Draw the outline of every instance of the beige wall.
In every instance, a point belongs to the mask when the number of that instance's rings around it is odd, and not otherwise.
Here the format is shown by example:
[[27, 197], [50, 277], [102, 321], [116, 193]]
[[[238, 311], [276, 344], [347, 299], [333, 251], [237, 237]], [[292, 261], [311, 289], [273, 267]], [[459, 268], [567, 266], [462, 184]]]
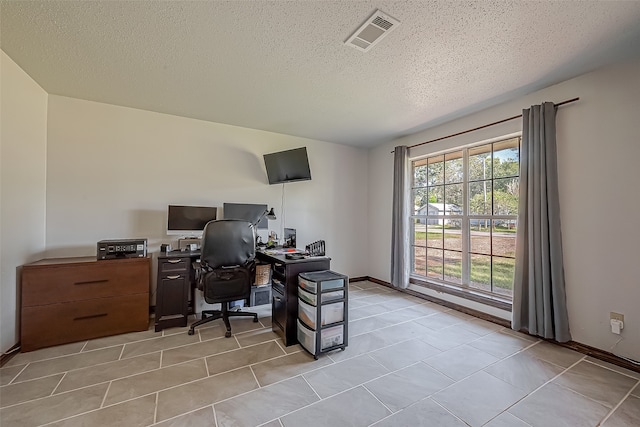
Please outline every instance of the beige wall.
[[42, 258], [45, 245], [45, 221], [47, 93], [8, 57], [4, 52], [0, 50], [0, 270], [0, 351], [6, 351], [19, 341], [19, 323], [17, 306], [19, 302], [18, 266]]
[[222, 207], [224, 202], [259, 203], [274, 207], [278, 219], [269, 223], [270, 228], [280, 234], [282, 222], [282, 185], [268, 185], [262, 154], [303, 146], [307, 148], [313, 180], [285, 184], [285, 226], [296, 229], [299, 248], [318, 239], [325, 239], [332, 269], [351, 276], [366, 275], [366, 260], [367, 150], [319, 141], [63, 97], [50, 95], [49, 101], [47, 176], [47, 223], [46, 246], [48, 256], [95, 255], [97, 240], [120, 238], [148, 238], [150, 251], [157, 252], [161, 243], [175, 242], [176, 236], [166, 236], [166, 213], [168, 204], [184, 204]]
[[[389, 273], [393, 156], [389, 153], [395, 145], [411, 145], [493, 122], [520, 113], [523, 108], [546, 101], [558, 102], [580, 96], [580, 101], [560, 108], [557, 117], [559, 184], [567, 293], [571, 332], [575, 341], [636, 360], [640, 360], [640, 280], [636, 269], [640, 256], [640, 228], [637, 223], [640, 201], [638, 186], [640, 182], [640, 119], [640, 61], [636, 61], [602, 69], [573, 79], [510, 102], [411, 136], [405, 137], [371, 151], [369, 166], [369, 198], [371, 247], [378, 248], [371, 256], [367, 272], [374, 277], [389, 281]], [[519, 130], [521, 122], [517, 120], [508, 123], [414, 149], [411, 157], [508, 134]], [[609, 315], [610, 310], [625, 314], [625, 328], [620, 336], [610, 332]], [[376, 211], [381, 205], [389, 208]]]

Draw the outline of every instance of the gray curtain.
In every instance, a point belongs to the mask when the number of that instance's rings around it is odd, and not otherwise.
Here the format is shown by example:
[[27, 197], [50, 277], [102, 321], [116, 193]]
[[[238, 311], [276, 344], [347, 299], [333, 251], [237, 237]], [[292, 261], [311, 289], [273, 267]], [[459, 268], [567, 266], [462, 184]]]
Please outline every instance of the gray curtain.
[[408, 287], [410, 262], [409, 251], [409, 244], [408, 217], [409, 213], [408, 204], [408, 148], [405, 146], [397, 146], [394, 150], [394, 171], [393, 194], [392, 229], [391, 268], [391, 283], [394, 287], [403, 288]]
[[556, 131], [555, 120], [556, 108], [553, 103], [546, 102], [523, 110], [523, 123], [520, 174], [519, 207], [513, 304], [513, 317], [512, 326], [514, 330], [526, 329], [530, 334], [562, 342], [571, 340], [566, 302], [561, 233], [556, 150]]

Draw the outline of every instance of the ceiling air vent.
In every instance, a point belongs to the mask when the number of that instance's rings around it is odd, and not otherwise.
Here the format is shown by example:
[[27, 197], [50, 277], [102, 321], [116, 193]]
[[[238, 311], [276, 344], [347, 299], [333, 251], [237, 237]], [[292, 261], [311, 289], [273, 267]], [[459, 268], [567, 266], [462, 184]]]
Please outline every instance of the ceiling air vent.
[[399, 25], [399, 21], [384, 13], [379, 10], [376, 10], [363, 25], [358, 28], [345, 42], [346, 45], [353, 47], [364, 52], [369, 50], [389, 33]]

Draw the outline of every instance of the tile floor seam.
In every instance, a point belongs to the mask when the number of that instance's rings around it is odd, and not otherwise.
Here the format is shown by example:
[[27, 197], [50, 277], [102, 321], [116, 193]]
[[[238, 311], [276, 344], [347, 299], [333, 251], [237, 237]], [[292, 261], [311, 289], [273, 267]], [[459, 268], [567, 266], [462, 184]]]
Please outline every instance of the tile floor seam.
[[211, 404], [212, 409], [213, 413], [215, 426], [213, 427], [218, 427], [219, 424], [217, 418], [217, 413], [215, 409], [215, 404]]
[[[358, 354], [351, 356], [339, 361], [335, 361], [331, 356], [331, 352], [326, 355], [335, 363], [339, 363], [344, 361], [353, 359], [353, 358], [384, 349], [400, 344], [416, 339], [420, 340], [420, 337], [413, 337], [401, 341], [395, 342], [383, 347], [381, 347]], [[343, 354], [343, 351], [336, 350], [336, 354]], [[458, 346], [455, 346], [458, 347], [465, 344], [462, 344]], [[370, 333], [375, 331], [371, 331]], [[441, 351], [441, 353], [443, 352], [445, 351]]]
[[206, 359], [207, 357], [208, 356], [203, 356], [205, 357], [202, 357], [204, 363], [207, 376], [207, 378], [211, 376], [209, 369], [209, 367]]
[[[315, 389], [304, 375], [304, 374], [299, 375], [302, 377], [302, 378], [316, 395], [318, 397], [319, 401], [323, 399]], [[331, 365], [326, 365], [329, 366], [333, 366]]]
[[[53, 395], [39, 397], [10, 405], [4, 407], [1, 409], [5, 410], [8, 408], [16, 407], [16, 406], [28, 403], [42, 400], [63, 395], [69, 393], [84, 389], [90, 388], [107, 382], [105, 381], [97, 384], [93, 384], [66, 391]], [[53, 376], [55, 375], [50, 375]]]
[[[117, 346], [112, 346], [108, 347], [102, 348], [86, 351], [87, 352], [76, 352], [62, 355], [45, 358], [31, 361], [27, 362], [27, 364], [25, 368], [33, 364], [48, 361], [59, 359], [67, 357], [90, 354], [91, 352], [95, 352], [103, 350], [107, 348], [115, 347]], [[22, 353], [20, 354], [24, 354], [26, 353]], [[39, 350], [34, 350], [37, 351]], [[7, 366], [10, 367], [12, 366]]]
[[58, 388], [66, 376], [67, 376], [68, 372], [65, 372], [60, 379], [52, 391], [51, 390], [50, 396], [52, 396], [56, 394], [57, 393], [55, 393]]
[[[366, 356], [374, 362], [384, 369], [388, 371], [387, 373], [391, 373], [391, 370], [378, 361], [377, 359], [372, 356], [372, 353], [375, 353], [373, 352], [369, 352], [363, 355]], [[401, 368], [393, 370], [394, 373], [403, 368]], [[378, 377], [379, 378], [382, 376]]]
[[[105, 409], [109, 408], [128, 402], [154, 394], [158, 395], [157, 392], [153, 393], [149, 393], [119, 402], [109, 405], [103, 407], [104, 401], [104, 397], [105, 399], [108, 393], [108, 388], [102, 401], [102, 403], [99, 407], [66, 417], [62, 418], [39, 425], [39, 427], [44, 427], [56, 423], [78, 417], [82, 416]], [[157, 399], [156, 401], [156, 411], [157, 409]]]
[[[259, 427], [267, 425], [270, 423], [275, 422], [277, 419], [279, 422], [280, 417], [275, 417], [277, 418], [272, 419], [257, 425], [256, 427]], [[288, 414], [286, 414], [282, 416], [286, 416]]]
[[584, 362], [589, 363], [599, 367], [602, 368], [606, 369], [615, 373], [617, 373], [633, 379], [635, 380], [639, 380], [640, 382], [640, 379], [637, 378], [624, 372], [622, 372], [606, 366], [598, 364], [597, 362], [588, 360], [585, 357]]
[[364, 388], [362, 384], [361, 384], [354, 386], [327, 397], [326, 398], [322, 398], [319, 400], [308, 404], [280, 416], [279, 418], [281, 418], [300, 411], [318, 403], [334, 398], [337, 396], [355, 389], [359, 387], [363, 387]]
[[[360, 385], [377, 401], [386, 409], [390, 412], [391, 415], [395, 413], [395, 412], [380, 400], [372, 391], [368, 389], [364, 383]], [[381, 420], [376, 421], [377, 422]]]
[[640, 384], [640, 380], [639, 379], [635, 386], [630, 389], [627, 393], [617, 404], [613, 406], [609, 412], [600, 420], [600, 425], [607, 421], [624, 402], [632, 395], [634, 390], [638, 387], [638, 384]]
[[72, 372], [73, 371], [78, 371], [84, 369], [99, 367], [99, 366], [111, 363], [119, 362], [119, 358], [114, 360], [93, 364], [88, 365], [57, 372], [46, 374], [40, 377], [32, 378], [15, 383], [16, 384], [23, 383], [27, 381], [38, 380], [36, 379], [41, 379], [55, 375]]
[[80, 353], [84, 352], [85, 348], [88, 346], [89, 342], [89, 340], [85, 341], [85, 342], [83, 346], [80, 350]]
[[532, 425], [523, 420], [517, 416], [511, 413], [506, 410], [501, 413], [502, 414], [507, 413], [511, 416], [517, 419], [527, 426], [532, 427], [533, 427]]
[[[563, 370], [567, 369], [563, 366], [548, 360], [542, 358], [532, 353], [528, 355], [540, 361], [550, 364], [554, 366], [563, 369]], [[524, 350], [527, 350], [540, 343], [545, 342], [543, 341], [539, 341], [528, 347]], [[577, 361], [586, 360], [586, 355], [584, 355]], [[554, 345], [555, 347], [555, 344], [551, 344]]]
[[[169, 421], [175, 420], [188, 414], [194, 413], [211, 406], [214, 413], [215, 418], [215, 413], [214, 404], [209, 404], [205, 406], [192, 409], [182, 413], [180, 413], [169, 418], [165, 419], [161, 421], [157, 421], [157, 399], [156, 401], [156, 406], [155, 411], [156, 415], [154, 418], [154, 422], [148, 426], [156, 425], [161, 423], [165, 423]], [[156, 395], [159, 395], [159, 392], [156, 392]], [[145, 396], [140, 396], [143, 397]]]
[[378, 380], [385, 377], [392, 375], [398, 372], [411, 367], [417, 365], [421, 363], [425, 365], [426, 367], [431, 368], [433, 368], [431, 366], [424, 363], [423, 360], [420, 360], [416, 362], [406, 366], [384, 373], [384, 374], [366, 381], [361, 385], [365, 385]]
[[[480, 372], [483, 372], [488, 374], [502, 382], [511, 386], [519, 390], [521, 390], [520, 388], [486, 371], [486, 369], [507, 359], [525, 350], [521, 350], [508, 356], [501, 358], [494, 362], [460, 379], [459, 380], [451, 377], [437, 368], [429, 364], [424, 360], [419, 361], [425, 363], [429, 367], [453, 381], [453, 383], [436, 392], [431, 395], [432, 396], [453, 386], [462, 381], [463, 381]], [[536, 391], [545, 384], [533, 390]], [[554, 377], [550, 381], [554, 379], [561, 374], [561, 373]], [[526, 397], [534, 391], [524, 396]], [[484, 352], [487, 354], [489, 353]], [[463, 344], [461, 345], [467, 345]], [[481, 351], [483, 350], [478, 350]], [[497, 356], [492, 356], [495, 357]]]
[[76, 414], [62, 418], [42, 424], [38, 424], [38, 427], [44, 427], [49, 426], [53, 424], [68, 420], [96, 411], [96, 409], [95, 409]]
[[[520, 399], [515, 403], [509, 406], [505, 411], [512, 407], [520, 401], [536, 392], [562, 375], [570, 369], [575, 366], [587, 356], [584, 356], [569, 366], [565, 368], [554, 364], [545, 360], [539, 359], [546, 363], [550, 363], [555, 366], [562, 368], [563, 370], [533, 390], [527, 393], [524, 397]], [[484, 370], [489, 367], [488, 365], [486, 368], [482, 368], [484, 372], [520, 390], [525, 391], [518, 387]], [[567, 389], [573, 392], [575, 390]]]
[[[585, 398], [589, 400], [607, 408], [607, 406], [599, 402], [572, 389], [561, 384], [553, 383], [556, 379], [560, 377], [567, 372], [572, 368], [577, 365], [587, 357], [584, 354], [580, 359], [575, 362], [553, 377], [546, 381], [546, 382], [530, 392], [525, 397], [529, 396], [533, 394], [541, 389], [547, 385], [552, 383], [557, 386], [568, 391]], [[514, 406], [517, 402], [507, 408], [507, 410]], [[520, 401], [524, 399], [524, 397], [519, 400]], [[488, 371], [487, 373], [491, 375]], [[550, 362], [544, 361], [550, 363]]]
[[108, 385], [100, 405], [99, 408], [103, 408], [106, 401], [106, 399], [109, 394], [109, 393], [113, 380], [111, 381], [109, 381]]
[[156, 392], [155, 395], [154, 414], [153, 419], [153, 423], [151, 424], [156, 424], [157, 422], [158, 401], [159, 399], [159, 392]]
[[263, 388], [262, 387], [258, 379], [252, 366], [250, 365], [248, 366], [252, 374], [254, 379], [258, 385], [259, 388]]
[[286, 351], [282, 346], [279, 341], [280, 341], [279, 339], [275, 339], [275, 341], [279, 348], [285, 353], [286, 353]]
[[15, 374], [9, 383], [8, 382], [5, 386], [1, 386], [4, 387], [9, 385], [18, 384], [26, 381], [17, 382], [19, 383], [14, 383], [15, 380], [22, 374], [29, 364], [28, 362], [17, 374]]
[[[497, 358], [497, 357], [476, 348], [472, 347], [476, 350], [498, 359], [498, 360], [487, 365], [458, 380], [458, 379], [453, 378], [438, 369], [438, 368], [431, 365], [425, 360], [423, 360], [428, 366], [454, 381], [454, 382], [458, 382], [468, 378], [473, 375], [490, 367], [504, 360], [509, 357], [513, 356], [513, 355], [502, 358]], [[429, 357], [435, 357], [445, 352], [440, 353]], [[507, 382], [499, 378], [497, 378], [504, 382]], [[460, 347], [464, 345], [469, 345], [467, 344], [462, 344]], [[450, 384], [447, 388], [451, 386]]]
[[[297, 353], [301, 351], [298, 351], [290, 353], [274, 356], [274, 357], [249, 364], [240, 366], [229, 370], [217, 373], [209, 376], [210, 377], [216, 376], [222, 374], [227, 373], [247, 367], [251, 368], [261, 363], [292, 355]], [[206, 358], [216, 356], [223, 353], [220, 353], [208, 356], [204, 356], [205, 362], [206, 364]], [[285, 380], [281, 380], [275, 383], [271, 383], [274, 384]], [[181, 362], [181, 364], [189, 362]], [[176, 366], [174, 365], [168, 365], [171, 366]], [[255, 372], [254, 375], [255, 378]], [[235, 349], [238, 350], [240, 349]], [[193, 359], [196, 360], [198, 359]], [[194, 360], [189, 360], [192, 361]], [[300, 375], [302, 374], [297, 374]]]
[[426, 397], [428, 398], [421, 399], [420, 401], [416, 402], [412, 405], [409, 406], [411, 406], [415, 405], [424, 400], [429, 399], [448, 413], [455, 418], [461, 422], [466, 425], [471, 425], [465, 421], [461, 418], [452, 412], [447, 408], [434, 399], [430, 397]]
[[[231, 396], [214, 402], [206, 406], [213, 406], [215, 410], [215, 405], [225, 402], [238, 397], [243, 396], [255, 391], [259, 390], [274, 384], [270, 384], [267, 386], [261, 386], [258, 382], [257, 384], [257, 388], [242, 392], [236, 395]], [[196, 409], [197, 410], [202, 409], [205, 407], [201, 407]], [[295, 378], [293, 377], [291, 378], [287, 378], [290, 379]], [[273, 383], [276, 384], [278, 383]]]
[[[131, 359], [137, 357], [144, 356], [158, 352], [163, 352], [169, 350], [173, 350], [194, 345], [206, 343], [223, 338], [218, 337], [207, 340], [190, 343], [187, 343], [172, 347], [169, 347], [147, 353], [143, 353], [132, 356], [119, 359], [120, 360], [124, 360]], [[132, 344], [137, 343], [143, 341], [137, 341], [126, 344]], [[255, 329], [251, 331], [246, 331], [247, 333], [256, 331]], [[232, 351], [237, 349], [227, 350]], [[220, 352], [215, 354], [221, 354]], [[246, 346], [249, 347], [251, 346]], [[241, 348], [243, 347], [238, 347]]]
[[[270, 340], [249, 345], [242, 347], [236, 338], [236, 342], [240, 347], [232, 349], [222, 351], [222, 352], [211, 354], [203, 357], [209, 357], [227, 353], [241, 349], [248, 348], [262, 344], [272, 341], [278, 340], [275, 338]], [[201, 344], [207, 343], [213, 340], [206, 340], [206, 341], [194, 343], [186, 344], [181, 346], [169, 348], [161, 350], [159, 350], [163, 352], [169, 350], [175, 350], [184, 347]], [[218, 339], [229, 339], [227, 338], [215, 338]], [[171, 364], [166, 366], [172, 366]]]
[[[570, 388], [570, 387], [560, 384], [554, 384], [572, 392], [587, 399], [600, 405], [608, 409], [610, 409], [610, 407], [605, 403], [597, 400], [580, 392]], [[622, 399], [619, 403], [611, 406], [616, 406], [622, 402]], [[628, 393], [631, 394], [630, 390]], [[625, 397], [623, 398], [626, 398], [626, 394]]]
[[508, 411], [511, 408], [515, 405], [530, 395], [526, 394], [523, 398], [520, 399], [515, 403], [509, 406], [505, 409], [501, 411], [493, 417], [484, 423], [483, 426], [487, 425], [488, 424], [492, 421], [505, 413], [507, 413], [522, 422], [526, 425], [532, 427], [531, 425]]

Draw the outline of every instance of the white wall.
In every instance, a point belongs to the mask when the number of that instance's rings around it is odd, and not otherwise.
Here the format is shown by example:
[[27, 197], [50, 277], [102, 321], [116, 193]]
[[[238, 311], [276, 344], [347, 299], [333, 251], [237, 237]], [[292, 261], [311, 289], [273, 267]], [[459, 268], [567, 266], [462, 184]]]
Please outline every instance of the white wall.
[[285, 202], [286, 226], [297, 229], [298, 248], [321, 238], [326, 241], [332, 269], [351, 276], [366, 276], [366, 237], [367, 177], [368, 151], [336, 144], [87, 101], [51, 95], [49, 101], [47, 174], [47, 230], [46, 247], [48, 256], [70, 256], [95, 255], [97, 240], [120, 238], [149, 238], [149, 250], [157, 252], [161, 243], [175, 243], [176, 236], [166, 236], [166, 211], [169, 204], [222, 206], [224, 202], [259, 203], [274, 207], [278, 219], [269, 223], [270, 228], [280, 235], [282, 214], [282, 185], [268, 185], [262, 154], [303, 146], [307, 148], [313, 180], [285, 184]]
[[[640, 362], [640, 281], [637, 266], [640, 259], [640, 229], [638, 225], [640, 172], [640, 61], [635, 60], [628, 63], [601, 69], [512, 101], [417, 134], [405, 137], [371, 151], [369, 163], [369, 210], [374, 213], [369, 218], [371, 252], [368, 269], [369, 275], [389, 281], [393, 156], [389, 153], [395, 145], [411, 145], [476, 127], [518, 114], [524, 108], [546, 101], [559, 102], [579, 96], [580, 101], [560, 108], [557, 117], [558, 163], [565, 272], [570, 323], [573, 340]], [[413, 149], [412, 157], [494, 137], [520, 130], [521, 122], [518, 120]], [[625, 328], [620, 336], [610, 333], [609, 316], [611, 310], [625, 314]]]
[[47, 93], [8, 57], [4, 52], [0, 50], [0, 237], [0, 349], [3, 353], [19, 341], [19, 313], [17, 309], [19, 301], [18, 266], [42, 258], [45, 245], [45, 200]]

